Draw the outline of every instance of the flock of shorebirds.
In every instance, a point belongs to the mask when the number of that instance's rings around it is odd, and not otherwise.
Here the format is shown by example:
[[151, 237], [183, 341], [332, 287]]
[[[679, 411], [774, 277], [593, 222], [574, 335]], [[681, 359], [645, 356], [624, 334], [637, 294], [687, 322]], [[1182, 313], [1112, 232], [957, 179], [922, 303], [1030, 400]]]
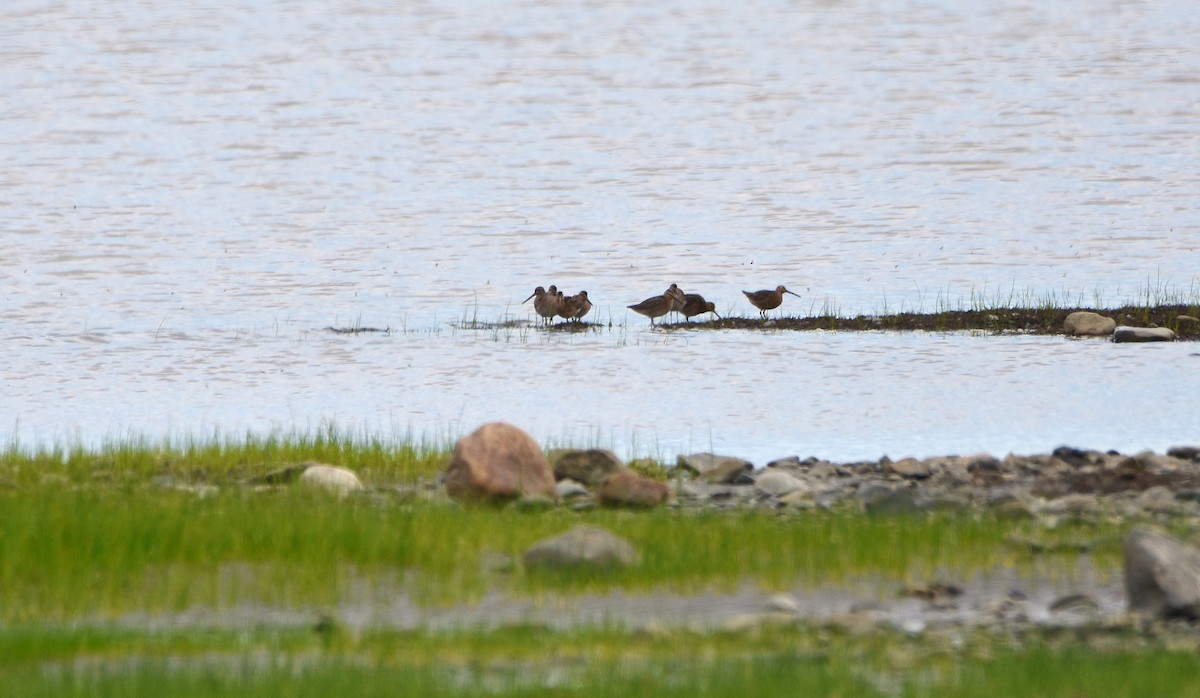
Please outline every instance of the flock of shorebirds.
[[[689, 322], [693, 316], [711, 312], [720, 318], [713, 303], [708, 301], [700, 294], [684, 292], [673, 282], [669, 288], [660, 295], [653, 296], [633, 305], [626, 307], [649, 318], [652, 326], [655, 319], [673, 312], [681, 313]], [[546, 325], [552, 322], [558, 316], [572, 322], [579, 322], [593, 307], [586, 290], [574, 295], [568, 296], [551, 284], [548, 289], [539, 286], [522, 303], [532, 300], [535, 311]], [[772, 290], [742, 291], [750, 303], [758, 309], [762, 318], [766, 320], [766, 312], [781, 305], [785, 293], [800, 297], [781, 285]]]

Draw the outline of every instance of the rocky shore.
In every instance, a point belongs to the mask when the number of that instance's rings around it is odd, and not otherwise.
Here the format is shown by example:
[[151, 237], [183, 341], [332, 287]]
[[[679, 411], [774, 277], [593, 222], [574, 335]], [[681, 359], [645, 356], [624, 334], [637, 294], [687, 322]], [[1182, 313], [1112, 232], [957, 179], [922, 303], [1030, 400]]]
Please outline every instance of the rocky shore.
[[[1190, 622], [1200, 619], [1200, 550], [1148, 526], [1158, 523], [1200, 530], [1200, 446], [1177, 446], [1164, 453], [1146, 451], [1132, 454], [1061, 447], [1047, 454], [994, 456], [986, 454], [837, 463], [816, 458], [784, 457], [759, 467], [741, 458], [704, 453], [682, 456], [670, 467], [648, 462], [625, 463], [606, 449], [563, 449], [542, 456], [526, 433], [510, 425], [493, 423], [461, 439], [443, 480], [452, 497], [462, 502], [534, 509], [561, 506], [583, 511], [597, 506], [642, 509], [665, 507], [702, 511], [761, 509], [784, 517], [822, 508], [879, 517], [924, 515], [937, 512], [982, 513], [1035, 524], [1035, 530], [1056, 528], [1060, 522], [1127, 521], [1133, 526], [1124, 541], [1124, 583], [1078, 570], [1058, 570], [1074, 581], [1063, 587], [1062, 578], [1015, 583], [1005, 569], [976, 580], [936, 580], [895, 590], [888, 601], [878, 601], [833, 591], [765, 596], [732, 604], [742, 610], [709, 620], [724, 626], [794, 620], [893, 626], [917, 631], [932, 623], [987, 625], [1015, 621], [1067, 626], [1125, 623], [1131, 618]], [[639, 563], [639, 552], [628, 542], [602, 529], [580, 526], [531, 546], [521, 560], [528, 569], [618, 568]], [[1093, 541], [1014, 536], [1007, 544], [1022, 554], [1069, 552], [1084, 564]], [[530, 456], [518, 464], [516, 452]]]

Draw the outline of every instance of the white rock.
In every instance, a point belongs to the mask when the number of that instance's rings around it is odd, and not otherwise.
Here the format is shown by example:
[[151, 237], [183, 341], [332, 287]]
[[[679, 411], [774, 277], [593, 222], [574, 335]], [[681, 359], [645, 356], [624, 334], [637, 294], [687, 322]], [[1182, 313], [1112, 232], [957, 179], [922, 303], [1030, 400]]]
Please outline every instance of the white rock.
[[755, 488], [764, 493], [776, 496], [782, 496], [800, 490], [806, 490], [811, 489], [807, 483], [783, 471], [777, 470], [768, 470], [755, 477]]
[[363, 486], [357, 475], [352, 471], [342, 468], [324, 465], [311, 465], [301, 474], [299, 481], [305, 485], [333, 492], [343, 497], [353, 492], [362, 490]]
[[1087, 336], [1106, 336], [1111, 335], [1117, 323], [1112, 319], [1090, 311], [1078, 311], [1068, 315], [1064, 322], [1064, 330], [1068, 335]]

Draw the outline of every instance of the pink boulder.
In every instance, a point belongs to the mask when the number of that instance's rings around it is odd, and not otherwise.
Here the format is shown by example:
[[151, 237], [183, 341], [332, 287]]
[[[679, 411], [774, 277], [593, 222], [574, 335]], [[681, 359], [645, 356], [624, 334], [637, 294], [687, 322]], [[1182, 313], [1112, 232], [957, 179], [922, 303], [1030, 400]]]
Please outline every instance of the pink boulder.
[[540, 495], [553, 499], [555, 495], [555, 478], [539, 445], [523, 430], [502, 421], [485, 424], [457, 442], [444, 479], [448, 494], [454, 499], [463, 501], [499, 503], [531, 495]]

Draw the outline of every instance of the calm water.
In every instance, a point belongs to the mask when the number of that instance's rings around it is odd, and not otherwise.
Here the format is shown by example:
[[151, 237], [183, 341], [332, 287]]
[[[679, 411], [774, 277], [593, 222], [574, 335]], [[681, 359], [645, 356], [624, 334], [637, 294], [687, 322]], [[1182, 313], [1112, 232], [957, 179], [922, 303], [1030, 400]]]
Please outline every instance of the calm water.
[[[753, 314], [738, 290], [786, 284], [804, 297], [785, 301], [787, 311], [878, 312], [1016, 296], [1118, 304], [1150, 287], [1196, 293], [1199, 264], [1200, 19], [1190, 2], [1002, 3], [915, 2], [585, 3], [198, 2], [186, 4], [67, 1], [53, 4], [17, 1], [0, 6], [0, 280], [0, 433], [26, 442], [314, 428], [326, 420], [375, 433], [459, 434], [488, 419], [506, 418], [547, 439], [594, 441], [628, 453], [721, 449], [761, 461], [790, 454], [851, 458], [977, 451], [1030, 452], [1065, 444], [1131, 450], [1200, 441], [1194, 345], [1138, 346], [1053, 339], [927, 335], [657, 332], [623, 308], [674, 283], [706, 294], [723, 313]], [[521, 302], [537, 284], [589, 290], [604, 331], [577, 335], [455, 330], [453, 321], [531, 316]], [[395, 329], [388, 335], [334, 336], [321, 327], [358, 324]]]

